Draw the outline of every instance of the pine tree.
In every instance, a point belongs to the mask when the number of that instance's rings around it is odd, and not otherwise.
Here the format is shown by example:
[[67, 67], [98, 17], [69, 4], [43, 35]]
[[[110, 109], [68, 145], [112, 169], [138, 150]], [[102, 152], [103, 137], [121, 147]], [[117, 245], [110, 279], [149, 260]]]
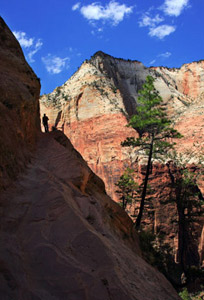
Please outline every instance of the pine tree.
[[148, 182], [153, 158], [161, 158], [168, 150], [172, 149], [175, 143], [170, 141], [173, 138], [180, 138], [181, 134], [176, 130], [171, 127], [171, 122], [168, 118], [163, 103], [162, 99], [158, 92], [154, 86], [154, 78], [150, 76], [147, 76], [146, 81], [143, 86], [143, 89], [139, 91], [138, 104], [135, 114], [130, 118], [128, 126], [134, 128], [138, 132], [139, 136], [138, 138], [131, 137], [127, 138], [123, 143], [122, 141], [122, 146], [128, 146], [137, 147], [142, 153], [147, 155], [148, 159], [141, 198], [139, 213], [136, 222], [136, 227], [139, 228], [141, 223], [147, 191]]
[[127, 168], [123, 175], [120, 176], [120, 178], [116, 184], [115, 184], [118, 188], [118, 190], [116, 191], [120, 196], [120, 201], [119, 203], [124, 210], [126, 210], [128, 204], [130, 206], [135, 202], [138, 191], [139, 186], [138, 185], [135, 181], [133, 177], [133, 174], [134, 170]]

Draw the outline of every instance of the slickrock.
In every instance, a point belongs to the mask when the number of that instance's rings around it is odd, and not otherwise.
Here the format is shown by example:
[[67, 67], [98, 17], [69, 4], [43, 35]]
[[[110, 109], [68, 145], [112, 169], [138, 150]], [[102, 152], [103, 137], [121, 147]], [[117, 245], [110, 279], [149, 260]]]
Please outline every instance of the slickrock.
[[19, 44], [14, 36], [1, 17], [0, 19], [0, 95], [0, 191], [4, 188], [8, 187], [12, 179], [16, 178], [17, 174], [22, 170], [23, 170], [31, 155], [30, 152], [35, 146], [36, 135], [40, 131], [39, 120], [39, 104], [40, 84], [38, 79], [30, 67], [25, 60], [23, 53]]
[[[179, 153], [183, 153], [187, 150], [193, 151], [192, 162], [196, 161], [199, 155], [203, 153], [204, 115], [204, 61], [194, 62], [189, 64], [185, 64], [179, 69], [174, 68], [156, 67], [146, 68], [141, 62], [118, 59], [98, 51], [90, 60], [85, 61], [76, 73], [63, 85], [57, 88], [50, 94], [42, 96], [40, 102], [41, 114], [47, 113], [50, 119], [50, 130], [53, 126], [62, 130], [70, 139], [74, 146], [80, 153], [94, 172], [103, 179], [107, 192], [113, 200], [118, 200], [115, 184], [124, 171], [136, 158], [134, 151], [121, 147], [121, 143], [127, 136], [133, 136], [137, 134], [133, 129], [126, 127], [128, 117], [135, 112], [138, 94], [147, 75], [155, 77], [155, 86], [160, 93], [168, 110], [169, 115], [175, 126], [184, 137], [180, 139], [176, 147]], [[166, 228], [167, 240], [177, 253], [177, 229], [173, 230], [169, 217], [168, 206], [164, 209], [163, 205], [156, 205], [157, 210], [152, 221], [157, 232]], [[156, 165], [151, 176], [152, 183], [157, 191], [155, 195], [158, 204], [169, 197], [169, 185], [170, 179], [165, 166]], [[204, 246], [202, 236], [203, 221], [199, 221], [201, 226], [196, 227], [196, 247], [202, 249], [198, 252], [203, 253]], [[199, 187], [203, 191], [203, 183], [199, 181]], [[138, 164], [142, 165], [142, 161], [139, 157]], [[204, 259], [202, 253], [200, 260]]]
[[156, 270], [141, 259], [137, 238], [132, 227], [132, 221], [120, 207], [106, 195], [103, 182], [90, 170], [79, 154], [74, 149], [66, 137], [60, 132], [55, 132], [47, 135], [43, 134], [40, 138], [35, 158], [25, 174], [21, 176], [12, 190], [7, 190], [0, 198], [1, 207], [0, 226], [1, 230], [0, 239], [0, 298], [6, 300], [14, 299], [23, 300], [33, 299], [50, 300], [85, 300], [127, 299], [144, 300], [167, 300], [180, 299], [168, 281]]

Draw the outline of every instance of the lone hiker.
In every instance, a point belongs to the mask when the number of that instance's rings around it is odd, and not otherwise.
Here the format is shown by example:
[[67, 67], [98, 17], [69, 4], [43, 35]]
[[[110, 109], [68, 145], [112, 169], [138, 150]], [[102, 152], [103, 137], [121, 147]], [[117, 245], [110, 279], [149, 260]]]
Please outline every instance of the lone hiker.
[[46, 115], [45, 113], [42, 119], [43, 124], [45, 129], [45, 132], [48, 132], [48, 121], [49, 119]]

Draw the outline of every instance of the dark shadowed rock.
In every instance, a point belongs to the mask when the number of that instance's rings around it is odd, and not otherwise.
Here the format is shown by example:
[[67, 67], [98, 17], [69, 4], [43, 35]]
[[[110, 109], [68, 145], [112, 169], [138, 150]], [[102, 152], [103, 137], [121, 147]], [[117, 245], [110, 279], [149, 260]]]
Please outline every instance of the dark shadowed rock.
[[31, 155], [30, 152], [35, 147], [36, 135], [40, 130], [39, 121], [39, 104], [40, 84], [39, 80], [25, 60], [22, 50], [18, 42], [10, 30], [1, 17], [0, 19], [0, 103], [0, 190], [9, 186], [10, 180], [15, 178], [20, 171], [23, 170]]
[[0, 244], [0, 295], [2, 299], [11, 299], [26, 300], [30, 299], [57, 300], [104, 300], [108, 299], [117, 300], [135, 299], [140, 300], [171, 300], [179, 298], [164, 276], [150, 266], [141, 257], [137, 237], [134, 231], [132, 221], [124, 211], [106, 195], [103, 183], [90, 169], [63, 134], [59, 132], [53, 132], [52, 134], [41, 136], [35, 158], [26, 173], [18, 181], [15, 188], [11, 191], [7, 191], [1, 198], [2, 206]]

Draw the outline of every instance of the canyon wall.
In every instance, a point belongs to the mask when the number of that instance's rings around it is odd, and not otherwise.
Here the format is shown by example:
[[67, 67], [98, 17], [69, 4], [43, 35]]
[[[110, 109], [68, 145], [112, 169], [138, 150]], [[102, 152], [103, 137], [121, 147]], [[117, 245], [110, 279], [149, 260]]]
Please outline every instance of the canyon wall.
[[57, 88], [50, 94], [42, 96], [40, 101], [41, 111], [41, 115], [46, 112], [50, 120], [50, 131], [53, 126], [63, 130], [65, 134], [69, 137], [76, 148], [82, 155], [94, 172], [104, 180], [108, 194], [114, 199], [118, 199], [115, 193], [115, 183], [127, 165], [130, 158], [135, 159], [135, 155], [128, 150], [121, 147], [120, 143], [128, 136], [135, 136], [138, 134], [131, 128], [127, 128], [127, 118], [135, 112], [138, 92], [141, 89], [147, 75], [151, 75], [156, 79], [155, 86], [160, 93], [168, 109], [168, 113], [177, 128], [184, 137], [179, 142], [177, 146], [178, 151], [182, 153], [190, 148], [193, 151], [200, 152], [204, 142], [202, 138], [204, 131], [204, 61], [196, 62], [184, 65], [179, 69], [170, 69], [162, 67], [152, 68], [147, 68], [141, 63], [137, 61], [128, 61], [114, 58], [101, 52], [97, 52], [90, 60], [85, 61], [76, 73], [63, 85]]
[[30, 159], [32, 150], [35, 146], [36, 138], [37, 133], [40, 131], [39, 120], [39, 106], [40, 84], [39, 80], [25, 60], [22, 50], [18, 42], [10, 30], [1, 17], [0, 20], [0, 96], [0, 191], [8, 187], [12, 179], [16, 178], [17, 174], [25, 168], [25, 166]]
[[[1, 94], [1, 116], [0, 120], [1, 138], [1, 183], [5, 190], [0, 190], [0, 298], [6, 300], [16, 299], [21, 300], [104, 300], [108, 299], [117, 300], [179, 300], [180, 298], [165, 277], [145, 262], [141, 257], [137, 234], [132, 221], [124, 211], [106, 195], [104, 184], [91, 170], [63, 133], [59, 131], [45, 134], [39, 132], [40, 123], [37, 98], [39, 94], [39, 81], [25, 61], [19, 45], [1, 18], [0, 22], [1, 52], [2, 81]], [[24, 172], [17, 173], [25, 167]], [[15, 160], [10, 159], [14, 156]]]
[[[190, 163], [196, 162], [200, 154], [203, 154], [204, 114], [204, 61], [194, 62], [189, 64], [185, 64], [179, 69], [173, 68], [157, 67], [147, 68], [140, 62], [114, 58], [102, 52], [97, 52], [90, 60], [86, 60], [75, 74], [63, 85], [57, 88], [50, 94], [42, 96], [40, 102], [41, 114], [46, 113], [50, 120], [50, 131], [53, 126], [61, 130], [68, 136], [75, 147], [81, 154], [93, 171], [104, 180], [107, 192], [116, 202], [118, 198], [115, 184], [121, 175], [128, 166], [137, 166], [140, 178], [142, 175], [143, 158], [136, 156], [135, 151], [121, 146], [121, 142], [128, 136], [138, 136], [132, 128], [126, 127], [128, 117], [135, 112], [138, 94], [147, 75], [155, 77], [155, 87], [160, 92], [174, 126], [183, 136], [176, 145], [177, 151], [183, 155], [187, 151], [192, 151], [192, 159]], [[164, 199], [168, 200], [170, 193], [170, 185], [171, 179], [166, 166], [161, 164], [153, 166], [150, 182], [155, 188], [156, 213], [151, 223], [155, 232], [166, 232], [166, 240], [174, 249], [176, 255], [178, 245], [177, 228], [173, 228], [168, 214], [175, 215], [175, 207], [162, 205]], [[204, 247], [201, 237], [202, 235], [203, 219], [196, 228], [196, 246], [202, 254]], [[201, 180], [199, 187], [203, 192], [203, 184]], [[199, 257], [203, 261], [203, 254]]]

